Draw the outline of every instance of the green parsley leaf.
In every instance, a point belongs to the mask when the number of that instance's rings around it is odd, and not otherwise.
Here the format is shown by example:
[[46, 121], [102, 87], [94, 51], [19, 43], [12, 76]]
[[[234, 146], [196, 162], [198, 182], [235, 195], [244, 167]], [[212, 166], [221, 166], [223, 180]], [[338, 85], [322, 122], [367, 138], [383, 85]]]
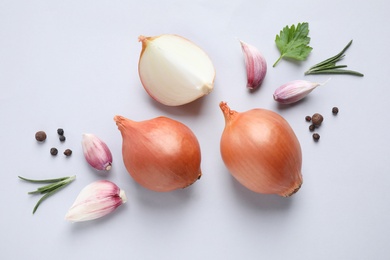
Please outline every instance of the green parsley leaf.
[[298, 23], [298, 26], [292, 25], [291, 27], [287, 26], [280, 31], [280, 35], [276, 35], [275, 42], [281, 54], [277, 61], [273, 65], [274, 68], [282, 58], [288, 58], [298, 60], [305, 60], [309, 54], [312, 50], [312, 47], [308, 46], [310, 42], [310, 37], [308, 37], [309, 30], [309, 26], [307, 22], [302, 23]]

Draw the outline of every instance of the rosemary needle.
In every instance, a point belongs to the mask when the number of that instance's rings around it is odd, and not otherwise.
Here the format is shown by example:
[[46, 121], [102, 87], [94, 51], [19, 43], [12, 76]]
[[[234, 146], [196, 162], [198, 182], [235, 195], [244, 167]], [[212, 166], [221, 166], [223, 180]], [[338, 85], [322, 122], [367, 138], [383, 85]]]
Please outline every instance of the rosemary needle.
[[54, 179], [50, 179], [36, 180], [26, 178], [19, 176], [17, 176], [21, 179], [25, 181], [31, 182], [34, 183], [51, 183], [58, 182], [69, 178], [71, 177], [63, 177]]
[[310, 73], [305, 73], [305, 75], [314, 74], [345, 74], [359, 76], [363, 77], [365, 75], [356, 71], [340, 69], [335, 69], [331, 68], [333, 69], [324, 69], [311, 71]]
[[352, 75], [359, 76], [363, 77], [364, 75], [361, 73], [356, 71], [343, 69], [347, 67], [347, 65], [336, 65], [336, 63], [345, 57], [345, 53], [347, 49], [351, 46], [352, 42], [352, 39], [343, 49], [342, 51], [335, 55], [309, 68], [305, 73], [305, 75], [314, 74], [347, 74]]
[[345, 57], [344, 52], [350, 47], [352, 43], [352, 39], [344, 48], [341, 52], [332, 57], [325, 60], [315, 65], [310, 68], [311, 69], [317, 68], [327, 64], [330, 64], [335, 63]]
[[58, 191], [66, 186], [73, 181], [75, 176], [73, 176], [66, 180], [65, 180], [66, 182], [62, 184], [58, 187], [54, 189], [53, 189], [48, 192], [43, 196], [40, 199], [35, 206], [33, 210], [33, 214], [34, 214], [41, 203], [44, 200]]
[[26, 178], [19, 176], [18, 177], [23, 180], [26, 181], [34, 183], [50, 183], [50, 184], [37, 188], [37, 190], [29, 192], [27, 193], [30, 194], [44, 194], [39, 200], [35, 206], [33, 210], [33, 214], [35, 213], [41, 203], [47, 198], [66, 186], [73, 181], [76, 177], [75, 175], [73, 176], [58, 178], [54, 179], [50, 179], [36, 180]]

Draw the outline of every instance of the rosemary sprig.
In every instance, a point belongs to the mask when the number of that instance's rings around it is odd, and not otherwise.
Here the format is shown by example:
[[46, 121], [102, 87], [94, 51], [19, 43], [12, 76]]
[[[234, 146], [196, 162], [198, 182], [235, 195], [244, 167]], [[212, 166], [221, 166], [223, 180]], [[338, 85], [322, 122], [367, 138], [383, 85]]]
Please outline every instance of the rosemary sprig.
[[50, 184], [37, 188], [37, 190], [29, 192], [27, 193], [30, 194], [45, 194], [40, 199], [35, 206], [33, 210], [33, 214], [35, 213], [41, 203], [47, 198], [66, 186], [72, 182], [76, 177], [75, 175], [73, 176], [65, 177], [53, 179], [35, 180], [26, 178], [19, 176], [18, 177], [23, 180], [26, 181], [34, 183], [50, 183]]
[[334, 56], [331, 57], [309, 68], [305, 73], [305, 75], [314, 74], [347, 74], [352, 75], [359, 76], [363, 77], [364, 75], [361, 73], [356, 71], [343, 69], [347, 67], [347, 65], [336, 65], [336, 63], [345, 57], [345, 53], [352, 43], [352, 39], [344, 48], [343, 50]]

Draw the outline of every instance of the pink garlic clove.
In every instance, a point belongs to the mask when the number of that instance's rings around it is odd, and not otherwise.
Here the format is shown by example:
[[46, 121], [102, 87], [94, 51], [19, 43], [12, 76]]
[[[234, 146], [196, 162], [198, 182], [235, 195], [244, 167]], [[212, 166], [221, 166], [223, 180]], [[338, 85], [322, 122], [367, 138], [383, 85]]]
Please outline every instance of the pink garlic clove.
[[296, 102], [302, 99], [307, 96], [307, 95], [317, 87], [321, 85], [323, 85], [327, 82], [321, 83], [317, 83], [304, 80], [296, 80], [287, 83], [283, 85], [276, 89], [273, 95], [274, 100], [280, 103], [285, 104], [291, 104]]
[[82, 143], [83, 152], [86, 159], [89, 164], [94, 168], [98, 170], [102, 170], [109, 171], [112, 166], [112, 161], [113, 161], [111, 152], [106, 144], [100, 139], [96, 136], [92, 134], [83, 134]]
[[266, 75], [267, 69], [267, 64], [265, 59], [258, 49], [255, 47], [242, 41], [240, 41], [245, 60], [246, 69], [247, 75], [247, 89], [253, 90], [259, 87], [262, 83]]
[[92, 183], [88, 185], [82, 190], [69, 210], [66, 215], [65, 219], [72, 222], [78, 222], [87, 221], [99, 218], [104, 216], [112, 212], [121, 205], [127, 202], [127, 198], [124, 191], [120, 189], [117, 185], [107, 180], [100, 180]]

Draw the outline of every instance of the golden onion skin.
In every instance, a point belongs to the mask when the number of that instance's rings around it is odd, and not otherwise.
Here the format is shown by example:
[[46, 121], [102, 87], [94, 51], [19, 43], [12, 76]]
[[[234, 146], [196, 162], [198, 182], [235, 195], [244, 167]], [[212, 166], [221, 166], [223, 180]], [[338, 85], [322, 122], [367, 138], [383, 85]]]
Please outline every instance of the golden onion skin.
[[272, 111], [264, 109], [254, 109], [240, 113], [229, 108], [225, 102], [221, 102], [220, 107], [223, 112], [225, 119], [225, 127], [221, 137], [220, 148], [222, 158], [227, 168], [236, 180], [248, 189], [258, 193], [269, 194], [276, 194], [286, 197], [290, 196], [299, 190], [302, 184], [302, 177], [301, 173], [302, 163], [302, 154], [300, 144], [293, 130], [285, 119], [278, 114]]
[[165, 117], [158, 117], [153, 119], [137, 122], [121, 116], [115, 116], [114, 119], [121, 133], [123, 141], [122, 148], [123, 161], [126, 168], [129, 173], [137, 183], [146, 188], [154, 191], [165, 192], [188, 187], [201, 177], [201, 154], [199, 142], [193, 132], [185, 125], [175, 120]]

